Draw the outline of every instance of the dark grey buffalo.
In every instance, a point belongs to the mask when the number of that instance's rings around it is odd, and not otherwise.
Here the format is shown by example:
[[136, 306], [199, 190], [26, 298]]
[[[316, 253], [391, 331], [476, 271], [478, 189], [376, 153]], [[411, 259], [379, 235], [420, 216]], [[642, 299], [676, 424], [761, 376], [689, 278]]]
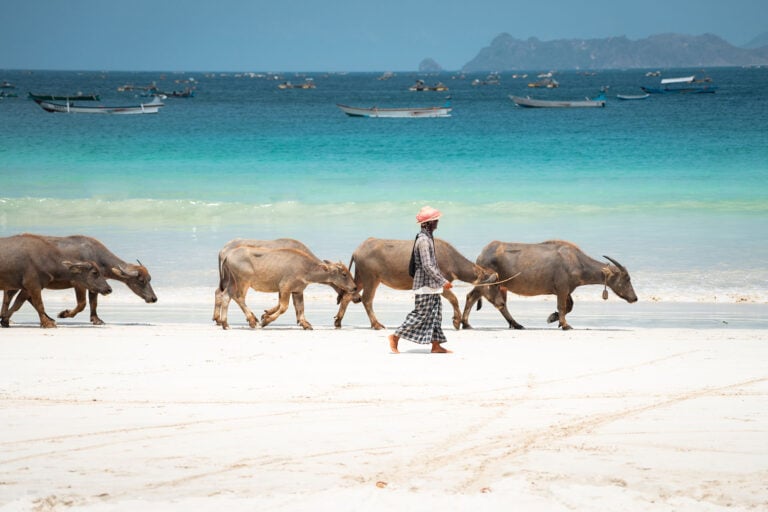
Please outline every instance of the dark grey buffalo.
[[[26, 234], [0, 238], [0, 289], [7, 291], [21, 291], [25, 300], [29, 300], [38, 313], [41, 327], [55, 327], [55, 321], [45, 313], [42, 297], [42, 289], [52, 287], [61, 283], [66, 283], [70, 286], [80, 286], [95, 293], [108, 294], [112, 291], [95, 262], [79, 260], [71, 261], [53, 244], [39, 236]], [[9, 315], [6, 302], [0, 315], [0, 324], [5, 327], [9, 326]]]
[[[341, 296], [339, 310], [335, 318], [335, 327], [339, 329], [349, 302], [356, 302], [357, 293], [361, 291], [362, 301], [372, 326], [375, 330], [385, 328], [377, 319], [373, 309], [373, 302], [379, 283], [397, 290], [412, 290], [413, 279], [408, 272], [410, 258], [413, 247], [413, 240], [392, 240], [368, 238], [353, 253], [349, 267], [354, 265], [355, 281], [358, 291], [354, 294], [345, 294]], [[441, 239], [435, 239], [435, 253], [439, 268], [445, 278], [449, 281], [459, 280], [475, 284], [482, 283], [492, 283], [498, 279], [496, 273], [480, 265], [472, 263], [447, 242]], [[461, 317], [458, 300], [451, 290], [444, 290], [442, 296], [449, 300], [454, 309], [453, 326], [459, 330]]]
[[[572, 292], [579, 286], [601, 284], [610, 289], [620, 297], [631, 303], [638, 301], [627, 269], [612, 258], [605, 257], [610, 263], [601, 262], [588, 256], [572, 242], [554, 240], [536, 244], [492, 242], [485, 247], [475, 262], [480, 265], [497, 271], [502, 284], [497, 287], [476, 287], [468, 294], [462, 317], [463, 328], [470, 328], [469, 315], [473, 306], [477, 301], [479, 310], [481, 296], [503, 307], [497, 307], [512, 328], [523, 329], [522, 325], [516, 322], [506, 307], [506, 291], [524, 296], [553, 295], [557, 296], [557, 310], [548, 317], [548, 323], [557, 321], [562, 329], [567, 330], [571, 328], [566, 319], [566, 315], [573, 310]], [[514, 276], [508, 283], [503, 281]]]
[[[125, 262], [114, 254], [101, 242], [91, 237], [79, 235], [65, 237], [43, 236], [43, 239], [55, 245], [65, 257], [71, 260], [91, 261], [95, 263], [104, 277], [122, 282], [132, 291], [147, 303], [154, 303], [158, 300], [150, 283], [151, 276], [146, 267], [140, 264], [133, 264]], [[73, 284], [67, 281], [54, 281], [48, 287], [54, 289], [65, 289], [75, 287], [76, 305], [73, 309], [61, 311], [58, 315], [59, 318], [72, 318], [85, 309], [86, 290], [88, 295], [90, 309], [90, 321], [95, 325], [100, 325], [104, 323], [97, 314], [98, 294], [77, 283]], [[9, 317], [20, 308], [26, 298], [25, 292], [21, 292], [8, 312]], [[5, 291], [4, 308], [6, 308], [13, 295], [13, 291]]]

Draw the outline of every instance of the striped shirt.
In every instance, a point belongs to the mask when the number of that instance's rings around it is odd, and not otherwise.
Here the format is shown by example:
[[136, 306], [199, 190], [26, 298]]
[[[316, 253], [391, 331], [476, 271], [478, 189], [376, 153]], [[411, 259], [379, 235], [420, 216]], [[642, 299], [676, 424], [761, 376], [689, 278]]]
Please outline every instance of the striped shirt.
[[437, 294], [442, 293], [444, 285], [448, 282], [441, 273], [436, 261], [434, 241], [431, 235], [423, 228], [417, 237], [414, 248], [416, 268], [413, 283], [413, 289], [416, 294]]

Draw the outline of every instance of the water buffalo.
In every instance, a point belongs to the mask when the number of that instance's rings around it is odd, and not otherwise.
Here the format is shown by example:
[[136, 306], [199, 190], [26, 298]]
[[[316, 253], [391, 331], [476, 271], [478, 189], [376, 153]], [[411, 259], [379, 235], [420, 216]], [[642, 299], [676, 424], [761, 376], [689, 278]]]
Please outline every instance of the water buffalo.
[[305, 329], [312, 329], [311, 325], [304, 316], [303, 290], [311, 283], [316, 283], [332, 285], [346, 292], [355, 292], [355, 285], [345, 264], [321, 260], [307, 252], [291, 248], [264, 248], [246, 245], [238, 245], [230, 249], [221, 263], [221, 281], [227, 286], [222, 292], [220, 306], [213, 316], [224, 329], [228, 329], [227, 312], [230, 299], [235, 300], [245, 315], [250, 327], [255, 328], [260, 324], [245, 303], [246, 294], [250, 287], [259, 292], [279, 292], [279, 303], [277, 307], [266, 311], [261, 318], [261, 327], [266, 326], [286, 311], [291, 296], [296, 310], [297, 322]]
[[[283, 238], [272, 240], [265, 240], [236, 238], [226, 243], [219, 252], [218, 257], [219, 279], [219, 285], [215, 292], [215, 302], [214, 307], [213, 320], [217, 325], [221, 325], [220, 314], [225, 291], [229, 283], [225, 280], [230, 277], [222, 272], [222, 263], [230, 252], [235, 248], [240, 246], [259, 247], [265, 250], [290, 248], [299, 250], [305, 252], [311, 256], [315, 257], [311, 250], [303, 243], [295, 239]], [[265, 312], [271, 313], [277, 312], [279, 305]]]
[[[368, 238], [353, 253], [350, 263], [350, 268], [354, 265], [355, 281], [358, 291], [362, 290], [362, 302], [370, 320], [372, 329], [383, 329], [384, 327], [377, 319], [372, 306], [377, 287], [382, 283], [396, 290], [412, 290], [413, 279], [408, 272], [409, 262], [413, 246], [413, 240], [391, 240]], [[448, 281], [459, 280], [476, 284], [483, 283], [492, 283], [498, 279], [497, 273], [473, 263], [458, 252], [453, 246], [441, 239], [435, 239], [435, 252], [439, 268]], [[460, 328], [461, 317], [458, 300], [451, 290], [444, 290], [442, 294], [453, 306], [453, 324], [456, 329]], [[340, 328], [347, 306], [355, 297], [351, 294], [344, 294], [340, 299], [340, 306], [335, 319], [335, 327]]]
[[[501, 281], [512, 276], [517, 276], [498, 287], [476, 287], [468, 294], [462, 318], [463, 328], [471, 328], [468, 315], [476, 301], [480, 307], [481, 296], [498, 303], [497, 294], [506, 295], [507, 291], [526, 296], [553, 294], [557, 296], [557, 310], [548, 317], [548, 323], [557, 321], [563, 330], [571, 329], [565, 317], [573, 308], [572, 292], [579, 286], [593, 284], [602, 284], [630, 303], [636, 302], [637, 298], [626, 268], [613, 259], [605, 256], [612, 264], [600, 262], [588, 256], [573, 243], [554, 240], [536, 244], [492, 242], [485, 247], [477, 259], [477, 263], [497, 271]], [[499, 309], [511, 328], [522, 329], [523, 325], [517, 324], [505, 305]], [[605, 291], [603, 297], [607, 298]]]
[[[55, 283], [68, 283], [72, 286], [81, 286], [91, 291], [108, 295], [112, 290], [101, 273], [97, 264], [91, 261], [79, 261], [71, 262], [55, 245], [36, 235], [23, 234], [0, 239], [0, 290], [20, 290], [39, 313], [41, 328], [55, 327], [55, 321], [45, 313], [41, 291]], [[0, 325], [8, 328], [10, 316], [6, 310], [8, 304], [4, 304], [4, 309], [0, 315]]]
[[[80, 261], [91, 261], [95, 263], [105, 278], [121, 281], [138, 296], [144, 299], [146, 303], [154, 303], [158, 301], [150, 283], [151, 277], [146, 267], [125, 262], [110, 251], [99, 241], [91, 237], [79, 235], [65, 237], [43, 236], [42, 238], [56, 246], [68, 259]], [[85, 298], [87, 289], [83, 286], [66, 281], [57, 281], [51, 283], [48, 288], [59, 289], [75, 288], [76, 303], [75, 309], [60, 311], [58, 318], [72, 318], [85, 309]], [[98, 294], [92, 291], [88, 291], [90, 310], [90, 321], [95, 325], [105, 324], [97, 315]], [[25, 293], [21, 292], [8, 312], [8, 317], [18, 310], [27, 298]], [[3, 306], [5, 311], [14, 293], [13, 291], [5, 291]]]

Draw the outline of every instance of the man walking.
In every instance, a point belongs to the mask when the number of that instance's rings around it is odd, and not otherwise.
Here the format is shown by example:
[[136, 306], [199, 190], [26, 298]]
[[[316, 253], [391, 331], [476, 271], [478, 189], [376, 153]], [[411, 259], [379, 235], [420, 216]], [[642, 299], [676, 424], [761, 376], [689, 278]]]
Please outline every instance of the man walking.
[[429, 206], [425, 206], [418, 213], [416, 218], [422, 229], [415, 239], [412, 257], [415, 264], [413, 287], [415, 294], [415, 307], [395, 333], [388, 336], [390, 348], [393, 353], [399, 353], [398, 342], [401, 337], [420, 344], [432, 344], [431, 353], [448, 353], [452, 352], [440, 346], [447, 341], [441, 327], [442, 315], [441, 295], [443, 291], [452, 288], [452, 284], [442, 276], [437, 263], [433, 234], [437, 227], [441, 212]]

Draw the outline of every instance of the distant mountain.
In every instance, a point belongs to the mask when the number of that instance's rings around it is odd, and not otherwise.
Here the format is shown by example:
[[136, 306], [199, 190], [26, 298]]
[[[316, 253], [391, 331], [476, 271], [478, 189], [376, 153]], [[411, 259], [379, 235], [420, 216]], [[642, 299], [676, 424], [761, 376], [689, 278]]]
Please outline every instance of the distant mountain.
[[768, 47], [768, 32], [764, 32], [754, 38], [746, 44], [742, 46], [742, 48], [749, 49], [754, 49], [759, 48]]
[[424, 58], [419, 65], [419, 71], [428, 73], [439, 72], [443, 70], [441, 66], [437, 62], [431, 58]]
[[520, 40], [506, 33], [496, 36], [489, 47], [483, 48], [476, 57], [463, 66], [462, 71], [471, 72], [549, 69], [604, 69], [739, 66], [768, 64], [768, 47], [751, 49], [739, 48], [712, 34], [694, 36], [675, 34], [662, 34], [635, 41], [630, 40], [624, 36], [599, 39], [577, 39], [542, 41], [536, 38]]

